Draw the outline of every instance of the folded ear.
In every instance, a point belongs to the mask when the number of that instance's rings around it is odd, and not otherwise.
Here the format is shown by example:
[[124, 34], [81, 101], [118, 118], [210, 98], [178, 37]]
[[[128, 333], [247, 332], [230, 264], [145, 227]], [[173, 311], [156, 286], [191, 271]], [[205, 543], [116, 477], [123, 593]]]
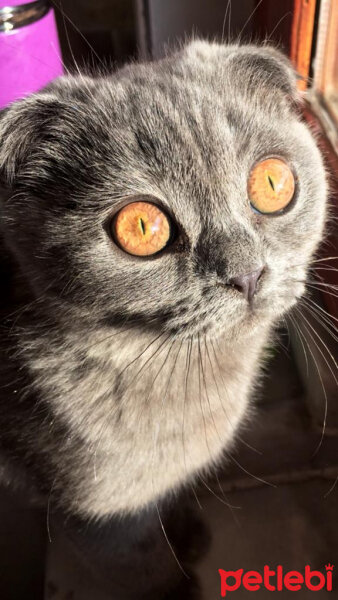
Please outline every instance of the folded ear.
[[297, 88], [297, 75], [290, 61], [283, 53], [271, 46], [263, 45], [217, 44], [196, 39], [186, 46], [181, 53], [182, 60], [195, 64], [199, 64], [200, 68], [209, 68], [209, 65], [214, 65], [221, 82], [223, 78], [229, 83], [228, 87], [240, 91], [242, 95], [247, 96], [249, 101], [260, 95], [263, 100], [268, 94], [270, 102], [273, 97], [271, 92], [276, 92], [275, 101], [288, 101], [291, 107], [300, 102], [302, 98]]
[[300, 102], [302, 98], [297, 86], [297, 74], [288, 58], [279, 51], [272, 47], [266, 46], [250, 46], [239, 46], [236, 53], [232, 54], [230, 58], [230, 62], [235, 76], [238, 82], [243, 81], [250, 91], [257, 93], [273, 90], [282, 94], [291, 104]]
[[54, 119], [60, 105], [58, 98], [54, 94], [42, 93], [17, 102], [5, 109], [0, 114], [0, 182], [2, 187], [11, 188], [25, 171], [25, 168], [33, 157], [38, 160], [40, 144], [46, 133], [48, 124]]

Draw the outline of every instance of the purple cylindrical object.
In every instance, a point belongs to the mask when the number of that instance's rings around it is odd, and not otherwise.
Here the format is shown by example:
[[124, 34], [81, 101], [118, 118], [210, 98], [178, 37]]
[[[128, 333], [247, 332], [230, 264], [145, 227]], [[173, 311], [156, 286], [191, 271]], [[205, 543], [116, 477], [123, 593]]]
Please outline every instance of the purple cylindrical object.
[[26, 4], [27, 6], [27, 0], [8, 0], [6, 3], [6, 0], [1, 0], [0, 3], [0, 9], [4, 7], [8, 7], [21, 6]]
[[[46, 6], [46, 11], [41, 18], [26, 25], [0, 32], [0, 109], [16, 100], [39, 90], [52, 80], [63, 73], [61, 54], [53, 9]], [[0, 9], [27, 4], [21, 0], [0, 0]]]

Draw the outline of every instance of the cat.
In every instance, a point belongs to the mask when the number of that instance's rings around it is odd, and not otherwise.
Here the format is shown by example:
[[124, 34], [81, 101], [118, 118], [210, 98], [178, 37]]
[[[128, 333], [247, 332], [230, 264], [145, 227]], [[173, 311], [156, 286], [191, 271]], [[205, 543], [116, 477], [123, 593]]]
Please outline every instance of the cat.
[[27, 486], [36, 497], [49, 498], [54, 507], [80, 522], [103, 524], [114, 518], [141, 521], [140, 517], [167, 502], [204, 472], [216, 467], [233, 444], [240, 424], [251, 417], [250, 397], [260, 374], [263, 354], [276, 326], [304, 293], [307, 273], [325, 226], [327, 189], [325, 167], [313, 136], [300, 115], [296, 75], [287, 58], [271, 46], [218, 44], [196, 39], [160, 61], [127, 65], [112, 75], [93, 78], [82, 75], [61, 77], [41, 91], [4, 109], [0, 119], [1, 234], [3, 282], [1, 385], [1, 472], [4, 480]]

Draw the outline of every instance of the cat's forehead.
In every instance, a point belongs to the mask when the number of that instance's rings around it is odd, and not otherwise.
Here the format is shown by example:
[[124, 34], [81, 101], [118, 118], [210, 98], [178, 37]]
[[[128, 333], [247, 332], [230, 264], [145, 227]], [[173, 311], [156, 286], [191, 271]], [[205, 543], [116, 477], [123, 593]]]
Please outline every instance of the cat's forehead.
[[[104, 157], [104, 162], [115, 174], [124, 172], [131, 185], [147, 175], [154, 181], [173, 182], [178, 186], [210, 186], [220, 182], [231, 183], [230, 175], [247, 169], [251, 163], [266, 153], [283, 154], [288, 151], [290, 137], [284, 123], [292, 119], [284, 98], [283, 79], [288, 76], [281, 60], [266, 50], [261, 52], [254, 48], [194, 42], [170, 57], [154, 63], [132, 65], [122, 69], [113, 76], [96, 80], [77, 79], [61, 82], [59, 92], [64, 95], [67, 85], [70, 93], [66, 95], [68, 117], [70, 108], [72, 112], [68, 136], [76, 140], [80, 131]], [[62, 127], [66, 127], [62, 113]], [[279, 83], [271, 85], [271, 80]]]
[[127, 66], [112, 76], [95, 79], [83, 77], [64, 77], [52, 84], [50, 90], [27, 103], [32, 128], [37, 125], [39, 130], [38, 142], [32, 154], [29, 169], [35, 168], [35, 187], [40, 186], [44, 196], [48, 185], [50, 196], [63, 184], [65, 193], [86, 200], [88, 195], [99, 207], [111, 205], [120, 199], [141, 194], [157, 197], [178, 213], [209, 218], [211, 205], [215, 218], [219, 210], [232, 212], [243, 207], [243, 197], [246, 193], [249, 170], [255, 162], [268, 155], [287, 156], [297, 152], [297, 141], [292, 134], [292, 118], [296, 124], [297, 119], [288, 108], [286, 98], [288, 72], [280, 56], [274, 56], [273, 51], [201, 43], [189, 44], [180, 52], [159, 62]]
[[175, 53], [160, 61], [128, 66], [117, 72], [114, 80], [121, 89], [123, 98], [135, 94], [141, 103], [146, 99], [168, 104], [172, 107], [183, 107], [188, 103], [192, 111], [205, 102], [206, 98], [211, 111], [220, 102], [227, 100], [235, 105], [250, 101], [255, 104], [255, 110], [262, 109], [277, 115], [287, 107], [286, 97], [292, 98], [295, 93], [295, 74], [284, 57], [272, 48], [262, 48], [250, 46], [212, 44], [204, 41], [197, 41], [187, 45], [179, 52]]
[[[116, 80], [117, 102], [123, 122], [135, 133], [138, 142], [145, 138], [143, 148], [150, 154], [152, 149], [157, 159], [165, 158], [167, 152], [190, 152], [190, 161], [193, 157], [196, 165], [215, 166], [217, 157], [227, 156], [227, 160], [240, 154], [243, 158], [253, 152], [262, 152], [271, 144], [271, 152], [286, 151], [289, 142], [283, 127], [285, 121], [292, 122], [293, 116], [289, 109], [283, 84], [284, 67], [278, 64], [273, 57], [257, 54], [247, 48], [241, 50], [237, 47], [195, 42], [177, 54], [159, 62], [133, 66], [121, 71]], [[114, 79], [110, 85], [116, 85]]]
[[[226, 65], [221, 68], [219, 60], [227, 58], [222, 53], [215, 62], [214, 56], [199, 57], [184, 54], [180, 57], [153, 64], [137, 66], [123, 70], [116, 80], [117, 87], [110, 92], [117, 97], [114, 109], [112, 136], [124, 134], [126, 159], [124, 166], [130, 173], [130, 183], [144, 181], [144, 194], [149, 184], [165, 196], [167, 192], [172, 202], [184, 200], [189, 202], [191, 208], [202, 205], [198, 200], [210, 199], [224, 207], [225, 200], [230, 194], [233, 199], [242, 197], [249, 168], [258, 160], [267, 155], [287, 155], [290, 149], [290, 139], [283, 109], [279, 111], [264, 96], [259, 103], [255, 95], [250, 100], [240, 85], [235, 93], [236, 81], [231, 81]], [[114, 86], [114, 80], [105, 84]]]

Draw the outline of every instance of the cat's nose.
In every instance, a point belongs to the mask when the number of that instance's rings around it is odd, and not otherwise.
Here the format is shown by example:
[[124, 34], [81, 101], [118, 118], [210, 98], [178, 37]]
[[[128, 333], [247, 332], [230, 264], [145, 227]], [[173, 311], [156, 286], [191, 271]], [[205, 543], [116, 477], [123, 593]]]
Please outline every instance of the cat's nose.
[[229, 282], [231, 286], [235, 287], [238, 291], [242, 292], [247, 301], [251, 302], [256, 291], [258, 281], [260, 278], [265, 267], [261, 267], [253, 271], [233, 277]]

